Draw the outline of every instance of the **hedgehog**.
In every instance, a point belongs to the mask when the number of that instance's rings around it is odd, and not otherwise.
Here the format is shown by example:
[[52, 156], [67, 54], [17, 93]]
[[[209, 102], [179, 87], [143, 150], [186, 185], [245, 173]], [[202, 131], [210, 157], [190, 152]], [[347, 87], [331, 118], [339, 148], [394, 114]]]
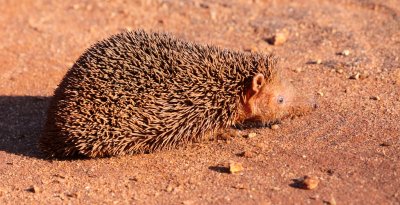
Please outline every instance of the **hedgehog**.
[[39, 147], [46, 156], [59, 158], [79, 156], [91, 158], [138, 154], [172, 149], [209, 138], [219, 132], [233, 127], [249, 120], [267, 123], [306, 113], [313, 106], [304, 101], [295, 100], [299, 97], [283, 79], [278, 71], [276, 57], [259, 53], [234, 51], [211, 45], [203, 45], [179, 39], [167, 33], [149, 32], [142, 30], [125, 31], [98, 42], [85, 51], [68, 71], [57, 88], [50, 103], [43, 133], [39, 140]]

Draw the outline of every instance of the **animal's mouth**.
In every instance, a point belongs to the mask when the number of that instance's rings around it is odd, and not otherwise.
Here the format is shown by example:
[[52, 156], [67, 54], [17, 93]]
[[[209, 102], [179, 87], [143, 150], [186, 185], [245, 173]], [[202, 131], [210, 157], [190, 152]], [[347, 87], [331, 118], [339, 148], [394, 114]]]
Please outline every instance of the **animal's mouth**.
[[269, 127], [275, 124], [278, 124], [282, 121], [279, 119], [275, 119], [265, 120], [258, 116], [255, 116], [248, 119], [247, 119], [240, 123], [235, 125], [236, 128], [243, 129], [256, 128], [260, 128]]

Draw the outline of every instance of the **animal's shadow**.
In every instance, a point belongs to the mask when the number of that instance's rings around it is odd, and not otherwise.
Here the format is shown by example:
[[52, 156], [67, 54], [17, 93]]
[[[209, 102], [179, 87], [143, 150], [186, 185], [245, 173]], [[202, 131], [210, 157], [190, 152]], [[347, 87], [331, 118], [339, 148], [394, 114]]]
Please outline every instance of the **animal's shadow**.
[[50, 101], [50, 97], [34, 96], [0, 96], [0, 151], [4, 151], [8, 153], [25, 156], [38, 158], [42, 158], [37, 146], [37, 142], [43, 127], [45, 121], [47, 109]]

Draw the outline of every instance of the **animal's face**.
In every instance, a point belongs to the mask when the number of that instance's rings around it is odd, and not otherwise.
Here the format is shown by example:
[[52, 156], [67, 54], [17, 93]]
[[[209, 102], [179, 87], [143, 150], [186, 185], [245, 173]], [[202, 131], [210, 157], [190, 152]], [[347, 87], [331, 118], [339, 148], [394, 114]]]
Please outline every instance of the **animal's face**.
[[248, 119], [260, 121], [266, 123], [277, 121], [287, 117], [291, 117], [303, 114], [315, 108], [317, 106], [310, 99], [295, 92], [294, 88], [291, 85], [280, 80], [276, 80], [272, 82], [267, 82], [262, 74], [258, 74], [253, 78], [251, 86], [245, 92], [245, 96], [243, 102], [244, 114], [242, 118], [244, 120]]

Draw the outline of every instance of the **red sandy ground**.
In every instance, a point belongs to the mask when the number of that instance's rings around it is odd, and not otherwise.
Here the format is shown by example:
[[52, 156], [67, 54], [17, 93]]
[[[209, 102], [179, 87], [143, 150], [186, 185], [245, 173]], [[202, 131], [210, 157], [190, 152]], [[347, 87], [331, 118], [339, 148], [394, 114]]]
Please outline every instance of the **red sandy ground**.
[[[244, 204], [400, 204], [400, 40], [400, 4], [398, 0], [290, 0], [186, 1], [121, 1], [100, 1], [0, 0], [0, 204]], [[255, 138], [236, 137], [229, 141], [210, 141], [171, 151], [117, 158], [63, 161], [44, 160], [35, 146], [43, 124], [50, 96], [68, 69], [86, 48], [97, 41], [128, 28], [168, 32], [185, 39], [240, 50], [252, 50], [275, 54], [281, 58], [281, 67], [299, 90], [314, 94], [319, 92], [319, 109], [310, 115], [286, 121], [276, 130], [265, 128], [242, 130], [242, 134], [258, 132]], [[317, 176], [321, 181], [315, 190], [305, 190], [292, 187], [293, 180], [305, 175]], [[282, 29], [289, 33], [287, 42], [279, 46], [270, 45], [264, 40]], [[238, 174], [223, 173], [223, 168], [230, 160], [243, 163], [244, 171]], [[252, 159], [237, 154], [246, 150], [254, 152]], [[360, 73], [360, 80], [348, 79], [356, 73]], [[346, 49], [351, 53], [347, 56], [337, 54]], [[321, 64], [307, 63], [321, 59]]]

